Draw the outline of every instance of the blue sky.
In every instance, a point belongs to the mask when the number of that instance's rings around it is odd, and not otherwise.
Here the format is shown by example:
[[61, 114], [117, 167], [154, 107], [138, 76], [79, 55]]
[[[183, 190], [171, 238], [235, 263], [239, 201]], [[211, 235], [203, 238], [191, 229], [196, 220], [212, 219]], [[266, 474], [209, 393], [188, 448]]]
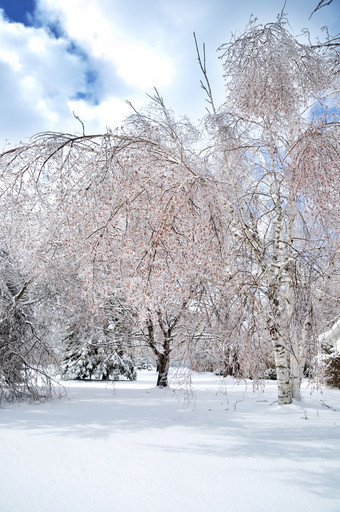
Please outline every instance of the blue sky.
[[[282, 0], [117, 0], [0, 0], [0, 146], [2, 150], [6, 139], [13, 145], [37, 132], [48, 130], [75, 132], [80, 131], [80, 124], [73, 116], [73, 112], [81, 118], [85, 125], [87, 133], [105, 132], [106, 127], [116, 127], [129, 112], [126, 98], [138, 108], [148, 102], [147, 94], [151, 94], [156, 86], [168, 106], [180, 115], [187, 114], [196, 122], [204, 113], [204, 96], [199, 84], [200, 78], [193, 38], [194, 30], [199, 41], [206, 43], [208, 67], [217, 102], [222, 102], [224, 93], [221, 65], [216, 52], [218, 46], [228, 41], [232, 32], [241, 32], [252, 13], [262, 23], [273, 21], [284, 6]], [[303, 28], [308, 28], [313, 36], [321, 35], [320, 28], [326, 24], [333, 35], [339, 31], [340, 0], [334, 0], [331, 5], [320, 10], [308, 19], [318, 0], [287, 0], [285, 10], [293, 30], [298, 35]]]

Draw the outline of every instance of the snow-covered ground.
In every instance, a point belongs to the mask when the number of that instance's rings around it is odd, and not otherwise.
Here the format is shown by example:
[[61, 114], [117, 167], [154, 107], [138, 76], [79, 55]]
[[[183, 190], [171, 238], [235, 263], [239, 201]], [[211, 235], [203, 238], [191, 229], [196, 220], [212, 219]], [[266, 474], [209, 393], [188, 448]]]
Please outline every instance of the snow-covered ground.
[[67, 382], [68, 397], [44, 404], [6, 406], [0, 410], [0, 512], [209, 512], [336, 512], [340, 511], [340, 391], [331, 390], [311, 391], [306, 382], [304, 389], [304, 400], [301, 404], [279, 407], [276, 402], [276, 385], [270, 381], [263, 391], [253, 391], [251, 382], [236, 384], [231, 378], [225, 386], [219, 378], [211, 374], [192, 374], [192, 390], [179, 389], [175, 376], [170, 390], [155, 389], [155, 372], [140, 372], [136, 382], [97, 383], [93, 382]]

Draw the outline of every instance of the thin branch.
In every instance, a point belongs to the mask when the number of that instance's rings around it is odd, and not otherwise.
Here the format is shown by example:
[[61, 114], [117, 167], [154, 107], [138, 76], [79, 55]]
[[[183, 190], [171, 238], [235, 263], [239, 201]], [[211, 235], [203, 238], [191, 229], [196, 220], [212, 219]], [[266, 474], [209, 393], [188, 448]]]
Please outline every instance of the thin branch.
[[73, 112], [72, 111], [73, 115], [75, 118], [76, 119], [81, 123], [82, 127], [82, 134], [84, 138], [85, 136], [85, 129], [84, 124], [80, 118], [80, 117], [76, 115], [74, 111]]
[[313, 10], [308, 19], [310, 20], [313, 14], [323, 7], [330, 5], [333, 1], [334, 0], [320, 0], [318, 4], [314, 10]]

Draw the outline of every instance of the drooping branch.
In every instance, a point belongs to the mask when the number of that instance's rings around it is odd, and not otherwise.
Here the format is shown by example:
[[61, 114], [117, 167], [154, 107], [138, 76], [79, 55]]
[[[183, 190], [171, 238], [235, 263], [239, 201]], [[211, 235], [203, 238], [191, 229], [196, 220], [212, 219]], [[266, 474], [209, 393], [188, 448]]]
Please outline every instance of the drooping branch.
[[333, 1], [334, 0], [320, 0], [316, 7], [315, 8], [312, 12], [309, 17], [310, 20], [312, 16], [313, 16], [313, 14], [323, 7], [330, 5]]

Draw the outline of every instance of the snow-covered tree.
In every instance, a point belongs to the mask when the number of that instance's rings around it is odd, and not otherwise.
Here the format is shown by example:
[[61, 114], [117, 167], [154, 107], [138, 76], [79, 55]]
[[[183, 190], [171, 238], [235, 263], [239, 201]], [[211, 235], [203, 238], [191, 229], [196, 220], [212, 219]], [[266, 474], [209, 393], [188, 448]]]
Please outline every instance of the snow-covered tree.
[[[226, 358], [237, 359], [237, 365], [248, 375], [258, 376], [274, 357], [277, 375], [279, 403], [286, 404], [299, 397], [301, 380], [306, 359], [312, 357], [319, 329], [316, 323], [315, 300], [327, 293], [324, 281], [336, 260], [339, 189], [339, 134], [336, 53], [333, 46], [322, 45], [314, 47], [293, 37], [282, 14], [275, 23], [263, 26], [252, 20], [244, 32], [220, 48], [226, 79], [226, 101], [220, 108], [215, 105], [206, 69], [205, 56], [198, 55], [210, 109], [205, 121], [206, 131], [195, 129], [188, 119], [176, 119], [157, 92], [148, 107], [132, 114], [120, 129], [93, 136], [47, 133], [38, 135], [26, 145], [6, 152], [1, 158], [1, 180], [3, 195], [8, 202], [8, 217], [18, 215], [26, 244], [25, 248], [34, 258], [33, 273], [39, 281], [52, 270], [67, 291], [59, 290], [60, 307], [73, 313], [84, 299], [89, 306], [84, 318], [94, 320], [115, 293], [124, 296], [136, 312], [143, 339], [156, 357], [160, 371], [158, 383], [165, 386], [171, 354], [183, 351], [184, 342], [194, 343], [209, 331], [209, 339], [221, 340]], [[203, 302], [207, 295], [199, 293], [203, 282], [210, 291], [216, 290], [223, 300]], [[268, 343], [272, 345], [272, 358], [268, 354]]]
[[95, 336], [93, 332], [86, 332], [78, 333], [75, 328], [67, 339], [66, 347], [62, 367], [62, 374], [65, 379], [119, 380], [123, 378], [130, 380], [136, 380], [136, 373], [132, 359], [121, 350], [118, 345], [111, 340], [103, 339]]
[[234, 266], [239, 269], [234, 278], [239, 282], [242, 274], [247, 276], [239, 290], [240, 295], [256, 300], [257, 317], [262, 319], [266, 326], [265, 337], [271, 340], [276, 364], [279, 404], [286, 404], [300, 397], [300, 385], [305, 365], [307, 351], [315, 339], [313, 319], [313, 295], [317, 281], [321, 280], [329, 252], [329, 244], [338, 216], [340, 160], [338, 109], [328, 103], [339, 98], [334, 70], [323, 48], [320, 52], [295, 39], [290, 32], [285, 18], [282, 14], [276, 22], [263, 26], [252, 20], [242, 35], [233, 37], [231, 42], [220, 47], [220, 54], [225, 72], [226, 101], [219, 109], [215, 106], [203, 57], [197, 52], [204, 77], [203, 87], [208, 96], [210, 112], [206, 120], [209, 132], [215, 137], [215, 149], [210, 155], [216, 178], [216, 192], [226, 224], [234, 241]]
[[64, 344], [62, 370], [63, 377], [69, 379], [117, 380], [124, 378], [135, 381], [136, 375], [133, 360], [133, 351], [136, 340], [136, 316], [132, 308], [127, 302], [125, 298], [117, 295], [112, 296], [98, 312], [89, 314], [88, 304], [84, 302], [78, 312], [78, 316], [73, 315]]
[[40, 301], [32, 289], [31, 283], [20, 274], [18, 262], [9, 254], [8, 249], [3, 241], [0, 248], [0, 401], [42, 400], [53, 396], [53, 388], [48, 369], [49, 364], [55, 361], [55, 356], [53, 350], [44, 338], [45, 333], [39, 322], [39, 317], [36, 310]]

